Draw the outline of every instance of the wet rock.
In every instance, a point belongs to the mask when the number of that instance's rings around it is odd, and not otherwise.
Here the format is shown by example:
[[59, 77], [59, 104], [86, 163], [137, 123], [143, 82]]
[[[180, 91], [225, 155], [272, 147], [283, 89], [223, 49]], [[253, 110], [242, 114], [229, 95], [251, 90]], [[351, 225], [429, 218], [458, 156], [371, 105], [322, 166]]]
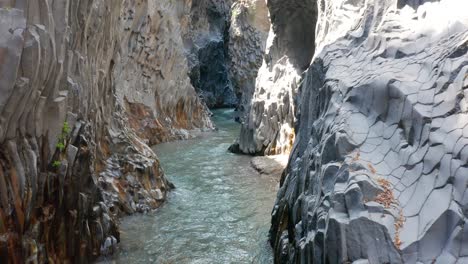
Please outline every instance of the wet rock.
[[117, 240], [115, 237], [111, 236], [106, 238], [100, 250], [101, 250], [101, 255], [107, 255], [111, 254], [115, 251], [117, 244]]
[[235, 140], [233, 144], [229, 146], [228, 151], [229, 151], [236, 154], [240, 154], [242, 153], [240, 149], [239, 141], [237, 140]]

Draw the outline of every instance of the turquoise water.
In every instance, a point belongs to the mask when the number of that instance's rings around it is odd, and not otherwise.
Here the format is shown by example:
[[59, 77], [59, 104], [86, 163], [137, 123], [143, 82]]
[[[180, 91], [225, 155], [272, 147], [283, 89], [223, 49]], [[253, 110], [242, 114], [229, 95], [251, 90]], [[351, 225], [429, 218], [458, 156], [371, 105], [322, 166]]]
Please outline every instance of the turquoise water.
[[260, 176], [250, 165], [250, 157], [231, 154], [226, 150], [238, 134], [239, 127], [232, 119], [233, 110], [216, 110], [213, 119], [220, 131], [206, 133], [193, 140], [173, 142], [159, 145], [155, 148], [167, 177], [176, 185], [176, 189], [171, 193], [166, 204], [154, 212], [144, 215], [137, 215], [124, 218], [121, 225], [122, 239], [119, 252], [113, 258], [116, 263], [260, 263], [272, 263], [272, 253], [267, 241], [267, 235], [270, 224], [270, 215], [277, 189], [277, 180], [266, 176]]

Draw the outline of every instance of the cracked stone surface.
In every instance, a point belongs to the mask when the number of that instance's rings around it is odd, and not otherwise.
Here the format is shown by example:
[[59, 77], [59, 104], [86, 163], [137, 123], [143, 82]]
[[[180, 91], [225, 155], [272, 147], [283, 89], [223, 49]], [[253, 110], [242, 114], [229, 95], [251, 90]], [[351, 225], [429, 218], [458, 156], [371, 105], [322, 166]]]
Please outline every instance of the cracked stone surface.
[[468, 263], [468, 230], [467, 226], [468, 206], [467, 130], [468, 122], [466, 92], [468, 88], [468, 17], [465, 11], [468, 7], [468, 3], [453, 0], [431, 1], [316, 1], [319, 9], [315, 42], [315, 54], [299, 88], [296, 139], [273, 211], [272, 226], [270, 236], [277, 263]]

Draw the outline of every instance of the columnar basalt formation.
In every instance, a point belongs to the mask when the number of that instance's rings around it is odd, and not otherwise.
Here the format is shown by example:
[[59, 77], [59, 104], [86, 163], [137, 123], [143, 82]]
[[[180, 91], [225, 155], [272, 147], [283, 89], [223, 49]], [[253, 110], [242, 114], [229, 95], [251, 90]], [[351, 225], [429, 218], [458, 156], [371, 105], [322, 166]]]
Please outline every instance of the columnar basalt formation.
[[295, 134], [294, 129], [297, 93], [301, 77], [301, 72], [305, 70], [309, 64], [314, 52], [314, 36], [317, 13], [315, 1], [311, 0], [289, 1], [271, 0], [267, 2], [272, 26], [268, 37], [265, 58], [257, 76], [255, 90], [247, 110], [247, 114], [242, 123], [239, 141], [231, 147], [231, 151], [260, 155], [266, 155], [288, 153], [293, 145]]
[[316, 34], [316, 52], [300, 89], [300, 104], [298, 112], [297, 136], [288, 166], [281, 179], [281, 186], [273, 212], [271, 239], [277, 263], [468, 263], [468, 166], [468, 99], [468, 18], [465, 11], [468, 7], [465, 1], [444, 0], [440, 1], [375, 1], [317, 1], [319, 11]]
[[255, 87], [255, 82], [259, 69], [262, 65], [266, 42], [270, 28], [268, 9], [265, 0], [245, 0], [234, 3], [231, 9], [231, 23], [229, 29], [229, 54], [230, 62], [229, 73], [235, 94], [240, 101], [237, 110], [237, 116], [240, 121], [243, 121], [250, 110], [250, 106]]
[[206, 108], [196, 94], [188, 78], [188, 68], [182, 44], [181, 19], [185, 3], [176, 1], [134, 0], [102, 1], [83, 0], [79, 1], [23, 1], [7, 0], [0, 3], [0, 263], [47, 262], [63, 263], [67, 260], [78, 263], [87, 263], [98, 255], [109, 253], [119, 238], [116, 217], [123, 214], [146, 211], [157, 207], [165, 200], [167, 191], [173, 187], [164, 177], [156, 156], [146, 143], [154, 143], [185, 137], [189, 129], [212, 128]]
[[212, 127], [211, 122], [208, 117], [206, 107], [202, 104], [190, 82], [189, 73], [182, 37], [188, 29], [188, 25], [184, 24], [183, 16], [188, 4], [182, 1], [156, 1], [129, 0], [124, 2], [120, 17], [122, 23], [120, 28], [119, 51], [114, 62], [116, 66], [113, 72], [116, 88], [116, 95], [120, 104], [125, 105], [128, 111], [130, 124], [141, 137], [148, 140], [151, 145], [175, 139], [182, 139], [187, 137], [187, 130]]
[[228, 65], [229, 59], [228, 53], [230, 10], [233, 0], [200, 0], [198, 1], [186, 1], [185, 14], [185, 19], [187, 27], [183, 37], [184, 43], [188, 56], [190, 72], [189, 74], [193, 85], [208, 107], [212, 108], [223, 107], [231, 107], [237, 105], [237, 100], [230, 81]]

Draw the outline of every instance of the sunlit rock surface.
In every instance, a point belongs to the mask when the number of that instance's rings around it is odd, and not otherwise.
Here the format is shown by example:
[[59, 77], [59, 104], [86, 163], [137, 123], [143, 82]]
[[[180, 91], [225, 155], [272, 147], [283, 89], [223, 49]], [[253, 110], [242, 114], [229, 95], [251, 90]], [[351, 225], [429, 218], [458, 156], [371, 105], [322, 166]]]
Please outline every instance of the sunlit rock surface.
[[232, 85], [238, 99], [240, 99], [237, 109], [237, 116], [239, 121], [243, 121], [248, 113], [255, 88], [255, 81], [263, 60], [270, 25], [267, 5], [265, 0], [250, 0], [248, 1], [239, 1], [234, 3], [231, 9], [231, 21], [229, 29], [229, 48], [230, 66], [229, 68]]
[[117, 99], [127, 110], [131, 127], [143, 138], [148, 140], [151, 145], [175, 139], [182, 139], [187, 137], [187, 130], [203, 128], [212, 126], [207, 114], [206, 107], [202, 103], [190, 82], [187, 56], [183, 42], [183, 37], [189, 29], [185, 17], [185, 10], [189, 8], [190, 3], [186, 1], [128, 0], [124, 2], [119, 18], [121, 23], [119, 30], [119, 50], [114, 58], [115, 68], [113, 75]]
[[172, 185], [165, 179], [156, 156], [147, 144], [187, 137], [187, 130], [212, 128], [207, 111], [190, 83], [187, 62], [182, 40], [184, 2], [178, 1], [134, 0], [99, 1], [82, 0], [40, 1], [21, 1], [7, 0], [0, 3], [0, 262], [62, 263], [68, 260], [78, 263], [87, 263], [98, 255], [111, 253], [119, 238], [116, 217], [127, 213], [142, 212], [160, 206]]
[[[453, 0], [431, 1], [343, 1], [317, 1], [319, 12], [316, 35], [316, 53], [300, 87], [300, 103], [298, 109], [297, 136], [288, 166], [281, 181], [281, 186], [273, 212], [271, 239], [277, 263], [468, 263], [468, 229], [466, 224], [468, 213], [468, 102], [467, 98], [468, 84], [468, 2]], [[313, 50], [313, 44], [306, 49]]]
[[269, 156], [257, 156], [252, 158], [251, 163], [252, 167], [256, 170], [262, 175], [266, 175], [271, 176], [279, 180], [282, 173], [287, 165], [288, 161], [288, 155], [271, 155]]
[[259, 70], [253, 95], [249, 100], [250, 102], [245, 119], [242, 120], [242, 124], [239, 141], [230, 150], [250, 154], [270, 155], [274, 154], [289, 153], [295, 136], [294, 128], [296, 107], [295, 103], [301, 78], [301, 72], [308, 67], [314, 51], [314, 34], [317, 15], [315, 1], [309, 0], [290, 1], [276, 0], [267, 1], [272, 26], [268, 37], [266, 51], [263, 64]]

